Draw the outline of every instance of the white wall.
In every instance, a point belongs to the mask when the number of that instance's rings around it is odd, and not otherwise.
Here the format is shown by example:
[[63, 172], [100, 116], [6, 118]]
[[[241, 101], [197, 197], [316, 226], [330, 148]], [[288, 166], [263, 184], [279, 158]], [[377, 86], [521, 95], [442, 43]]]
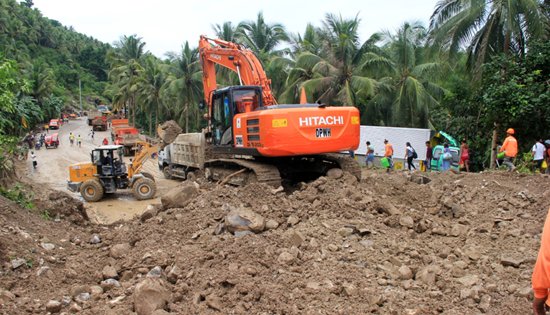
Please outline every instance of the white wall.
[[426, 156], [426, 149], [425, 142], [429, 140], [431, 136], [431, 132], [430, 129], [391, 127], [365, 126], [362, 125], [360, 131], [360, 143], [359, 148], [354, 152], [357, 154], [366, 155], [366, 141], [370, 141], [374, 147], [376, 156], [384, 156], [384, 139], [387, 139], [393, 145], [394, 151], [394, 157], [399, 158], [403, 158], [405, 155], [406, 142], [410, 142], [413, 147], [417, 152], [418, 156], [418, 160], [424, 160]]

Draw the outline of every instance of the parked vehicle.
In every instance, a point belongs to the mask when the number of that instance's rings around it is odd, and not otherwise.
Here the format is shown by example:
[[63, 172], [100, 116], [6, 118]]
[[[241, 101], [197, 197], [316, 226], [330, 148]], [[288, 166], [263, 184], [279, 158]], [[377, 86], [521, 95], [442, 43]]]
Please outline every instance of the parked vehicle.
[[[449, 143], [449, 147], [451, 155], [451, 170], [458, 172], [459, 171], [460, 153], [460, 149], [459, 144], [453, 137], [446, 133], [441, 131], [435, 135], [435, 138], [441, 138], [445, 141]], [[443, 156], [444, 144], [439, 144], [434, 146], [432, 150], [433, 157], [431, 163], [431, 171], [439, 171], [442, 169], [443, 161], [444, 157]]]
[[48, 128], [51, 130], [55, 129], [59, 129], [62, 124], [62, 123], [61, 119], [51, 119], [49, 123]]
[[59, 141], [58, 133], [54, 133], [54, 134], [46, 136], [44, 142], [46, 148], [56, 148], [58, 147], [60, 142]]

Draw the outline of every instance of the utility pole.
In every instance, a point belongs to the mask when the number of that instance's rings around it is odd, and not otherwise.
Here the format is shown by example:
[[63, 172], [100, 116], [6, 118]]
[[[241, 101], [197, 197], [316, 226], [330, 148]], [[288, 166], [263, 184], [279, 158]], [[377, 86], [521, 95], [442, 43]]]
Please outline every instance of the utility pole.
[[81, 117], [83, 113], [82, 102], [82, 98], [81, 81], [79, 77], [79, 91], [80, 107], [80, 115]]

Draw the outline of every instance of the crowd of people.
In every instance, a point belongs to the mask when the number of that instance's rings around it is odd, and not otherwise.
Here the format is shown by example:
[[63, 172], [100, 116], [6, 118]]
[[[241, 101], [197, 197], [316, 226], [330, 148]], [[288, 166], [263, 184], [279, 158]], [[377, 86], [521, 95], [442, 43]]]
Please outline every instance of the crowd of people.
[[[442, 146], [442, 150], [435, 153], [439, 156], [434, 157], [434, 150], [430, 141], [426, 141], [426, 151], [425, 158], [421, 163], [423, 171], [428, 171], [432, 170], [432, 164], [437, 165], [437, 171], [445, 172], [450, 170], [454, 171], [461, 169], [470, 172], [470, 149], [466, 139], [462, 139], [458, 153], [456, 148], [452, 150], [448, 143], [445, 142]], [[497, 153], [497, 165], [505, 165], [509, 171], [516, 171], [515, 163], [518, 153], [518, 143], [515, 137], [515, 131], [512, 127], [506, 130], [506, 137], [502, 145], [496, 148]], [[533, 171], [550, 174], [550, 144], [550, 140], [538, 139], [531, 149]], [[394, 169], [394, 150], [393, 146], [388, 139], [384, 139], [384, 154], [379, 163], [389, 172]], [[405, 153], [403, 158], [409, 172], [417, 171], [417, 167], [414, 162], [418, 158], [418, 154], [410, 142], [406, 142], [405, 147]], [[365, 165], [369, 168], [375, 167], [375, 152], [373, 144], [369, 141], [366, 141], [366, 148]], [[455, 160], [453, 154], [458, 154]]]

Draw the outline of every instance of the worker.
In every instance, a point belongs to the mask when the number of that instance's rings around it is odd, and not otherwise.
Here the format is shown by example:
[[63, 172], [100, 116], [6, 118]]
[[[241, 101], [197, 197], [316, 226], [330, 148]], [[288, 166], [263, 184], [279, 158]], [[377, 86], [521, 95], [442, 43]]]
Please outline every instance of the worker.
[[70, 142], [70, 146], [73, 146], [75, 138], [74, 134], [71, 132], [70, 133], [69, 138]]
[[365, 162], [368, 169], [369, 167], [369, 161], [372, 167], [375, 165], [374, 164], [374, 146], [371, 145], [370, 141], [367, 141], [366, 143], [367, 149], [366, 156], [366, 160]]
[[77, 137], [77, 144], [79, 148], [81, 147], [82, 139], [80, 135], [80, 133]]
[[542, 165], [545, 157], [545, 153], [546, 149], [543, 143], [543, 139], [539, 139], [534, 145], [532, 148], [532, 152], [531, 153], [533, 157], [534, 169], [535, 172], [540, 171], [542, 174], [544, 171]]
[[498, 152], [504, 152], [504, 159], [503, 164], [507, 166], [509, 171], [514, 171], [515, 167], [513, 163], [513, 158], [514, 160], [516, 156], [518, 151], [518, 144], [516, 139], [513, 135], [515, 134], [515, 130], [509, 127], [506, 132], [507, 136], [502, 146]]
[[384, 157], [386, 157], [389, 163], [389, 167], [387, 168], [387, 172], [389, 172], [391, 168], [392, 170], [393, 168], [393, 162], [392, 158], [393, 154], [393, 147], [386, 138], [384, 141], [385, 147], [385, 152]]
[[426, 172], [431, 169], [431, 162], [433, 155], [433, 149], [431, 146], [431, 145], [430, 141], [426, 141], [426, 160], [424, 160], [424, 165], [425, 169], [424, 169]]
[[108, 139], [105, 137], [103, 140], [102, 144], [104, 145], [108, 145], [109, 143]]
[[532, 275], [532, 286], [534, 295], [533, 306], [534, 315], [542, 315], [546, 314], [545, 305], [548, 298], [548, 294], [550, 287], [550, 208], [545, 221], [545, 222], [541, 238], [541, 243], [538, 255]]

